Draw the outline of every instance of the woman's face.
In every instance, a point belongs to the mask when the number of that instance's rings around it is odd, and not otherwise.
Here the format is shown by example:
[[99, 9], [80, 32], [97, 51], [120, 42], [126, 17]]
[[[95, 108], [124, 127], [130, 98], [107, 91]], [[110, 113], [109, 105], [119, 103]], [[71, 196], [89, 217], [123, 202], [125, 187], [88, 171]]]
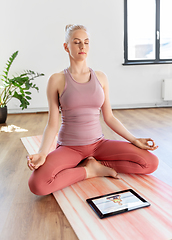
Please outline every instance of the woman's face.
[[89, 51], [89, 37], [86, 31], [84, 30], [78, 29], [80, 30], [75, 30], [72, 34], [70, 38], [68, 44], [64, 43], [65, 50], [68, 52], [70, 57], [77, 61], [82, 61], [86, 59]]

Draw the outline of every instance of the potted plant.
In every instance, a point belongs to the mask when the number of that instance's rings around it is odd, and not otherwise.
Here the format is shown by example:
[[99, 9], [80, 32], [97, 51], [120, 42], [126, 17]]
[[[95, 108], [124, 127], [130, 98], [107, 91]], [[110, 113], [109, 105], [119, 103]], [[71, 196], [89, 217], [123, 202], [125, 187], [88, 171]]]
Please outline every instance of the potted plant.
[[39, 91], [39, 88], [32, 81], [36, 78], [45, 75], [42, 73], [37, 73], [33, 71], [29, 70], [26, 70], [19, 74], [14, 76], [11, 78], [9, 78], [9, 71], [12, 64], [18, 54], [18, 51], [17, 51], [13, 53], [9, 59], [6, 64], [6, 67], [1, 78], [0, 79], [1, 80], [3, 84], [0, 88], [0, 123], [4, 123], [6, 122], [7, 112], [7, 104], [12, 98], [16, 98], [21, 102], [20, 106], [22, 110], [26, 108], [30, 104], [28, 100], [31, 100], [31, 93], [29, 90], [33, 88]]

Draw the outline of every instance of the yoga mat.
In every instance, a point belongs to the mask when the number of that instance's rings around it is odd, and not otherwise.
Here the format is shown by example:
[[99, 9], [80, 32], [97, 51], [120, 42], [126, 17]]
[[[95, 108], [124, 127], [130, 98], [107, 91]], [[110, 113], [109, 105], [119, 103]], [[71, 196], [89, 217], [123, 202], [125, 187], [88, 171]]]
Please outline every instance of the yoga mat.
[[[90, 240], [94, 239], [99, 240], [129, 240], [133, 239], [142, 240], [172, 240], [172, 187], [151, 175], [120, 174], [122, 179], [118, 180], [108, 177], [98, 177], [82, 181], [60, 190], [53, 193], [54, 196], [71, 225], [80, 240]], [[89, 198], [117, 191], [128, 189], [129, 188], [133, 189], [151, 203], [150, 207], [145, 208], [103, 219], [99, 219], [86, 202], [86, 199]], [[39, 147], [42, 137], [42, 136], [25, 137], [21, 139], [29, 154], [36, 153]], [[51, 150], [55, 149], [56, 143], [55, 140]]]

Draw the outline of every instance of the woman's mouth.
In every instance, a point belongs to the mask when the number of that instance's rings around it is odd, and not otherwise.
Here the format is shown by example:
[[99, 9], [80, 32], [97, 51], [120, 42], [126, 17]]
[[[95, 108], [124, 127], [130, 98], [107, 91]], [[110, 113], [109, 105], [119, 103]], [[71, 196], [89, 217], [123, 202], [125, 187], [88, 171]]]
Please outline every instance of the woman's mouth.
[[79, 54], [87, 54], [84, 52], [79, 52]]

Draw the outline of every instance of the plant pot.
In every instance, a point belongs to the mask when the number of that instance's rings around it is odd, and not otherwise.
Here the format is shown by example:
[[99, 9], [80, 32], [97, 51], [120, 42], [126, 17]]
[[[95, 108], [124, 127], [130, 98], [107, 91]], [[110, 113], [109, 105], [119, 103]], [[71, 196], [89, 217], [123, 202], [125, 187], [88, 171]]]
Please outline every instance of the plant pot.
[[6, 122], [7, 114], [7, 106], [3, 107], [0, 107], [0, 124], [5, 123]]

